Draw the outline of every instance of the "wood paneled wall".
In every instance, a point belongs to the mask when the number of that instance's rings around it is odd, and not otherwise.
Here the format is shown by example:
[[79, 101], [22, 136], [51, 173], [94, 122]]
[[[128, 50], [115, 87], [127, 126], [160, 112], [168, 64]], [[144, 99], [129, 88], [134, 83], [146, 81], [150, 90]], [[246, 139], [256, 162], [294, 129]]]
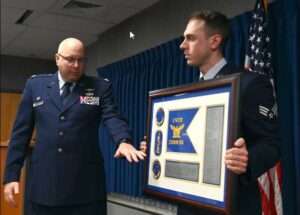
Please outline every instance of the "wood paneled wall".
[[0, 190], [1, 194], [0, 205], [0, 215], [22, 215], [23, 213], [24, 179], [24, 170], [22, 173], [20, 186], [20, 193], [17, 197], [17, 202], [18, 208], [13, 208], [9, 207], [7, 203], [4, 202], [3, 193], [3, 185], [2, 185], [4, 169], [7, 151], [8, 146], [8, 142], [11, 132], [12, 127], [15, 119], [21, 96], [21, 93], [5, 93], [1, 92], [0, 95], [1, 112], [0, 119], [0, 125], [1, 131], [0, 140], [0, 170], [1, 176], [0, 183], [1, 181]]
[[4, 92], [0, 93], [1, 113], [1, 138], [1, 142], [6, 141], [8, 140], [10, 135], [11, 131], [16, 115], [19, 104], [20, 103], [21, 93], [2, 93]]

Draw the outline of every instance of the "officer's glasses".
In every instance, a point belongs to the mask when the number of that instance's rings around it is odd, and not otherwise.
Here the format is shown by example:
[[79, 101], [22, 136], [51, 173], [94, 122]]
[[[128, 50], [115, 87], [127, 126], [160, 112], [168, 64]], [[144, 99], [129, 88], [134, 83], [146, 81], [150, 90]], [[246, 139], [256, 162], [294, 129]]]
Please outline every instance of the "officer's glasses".
[[83, 57], [84, 58], [78, 58], [65, 56], [58, 53], [56, 54], [61, 57], [70, 64], [72, 64], [72, 65], [76, 63], [77, 62], [79, 64], [83, 64], [87, 62], [87, 58]]

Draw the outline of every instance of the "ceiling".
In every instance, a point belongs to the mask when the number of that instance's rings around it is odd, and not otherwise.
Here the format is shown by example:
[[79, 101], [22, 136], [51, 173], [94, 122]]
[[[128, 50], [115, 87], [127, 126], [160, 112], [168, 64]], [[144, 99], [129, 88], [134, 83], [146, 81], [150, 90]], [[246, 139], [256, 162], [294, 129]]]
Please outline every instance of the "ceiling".
[[40, 58], [43, 59], [52, 59], [59, 42], [63, 39], [70, 36], [80, 38], [87, 46], [96, 41], [99, 35], [128, 18], [159, 1], [160, 0], [1, 0], [1, 54], [6, 55]]

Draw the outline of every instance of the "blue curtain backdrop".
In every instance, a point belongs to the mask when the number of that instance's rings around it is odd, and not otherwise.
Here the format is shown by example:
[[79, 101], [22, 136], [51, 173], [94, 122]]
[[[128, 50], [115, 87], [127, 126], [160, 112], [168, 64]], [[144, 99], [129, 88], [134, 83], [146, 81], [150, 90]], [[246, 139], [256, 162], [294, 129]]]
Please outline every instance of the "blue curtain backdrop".
[[[142, 53], [132, 57], [99, 69], [98, 71], [100, 75], [109, 79], [112, 81], [115, 98], [117, 104], [122, 115], [127, 119], [132, 130], [134, 144], [138, 148], [140, 141], [146, 133], [147, 105], [148, 92], [151, 90], [168, 87], [191, 82], [197, 79], [198, 74], [194, 68], [187, 68], [181, 52], [178, 48], [181, 40], [182, 39], [178, 38], [160, 46], [146, 51]], [[142, 193], [143, 164], [128, 164], [125, 159], [117, 160], [112, 157], [116, 147], [112, 144], [106, 144], [112, 141], [104, 128], [100, 128], [100, 143], [106, 143], [101, 145], [106, 162], [107, 184], [108, 191], [119, 192], [131, 195], [138, 195]]]
[[283, 190], [284, 208], [285, 214], [300, 214], [300, 133], [300, 93], [300, 74], [299, 76], [300, 68], [300, 0], [280, 0], [272, 12], [271, 16], [275, 21], [271, 27], [274, 45], [273, 53], [275, 54], [274, 63], [276, 69], [278, 94], [279, 111], [281, 124], [282, 146], [283, 176]]
[[[299, 96], [300, 86], [299, 68], [300, 46], [299, 42], [300, 36], [299, 3], [294, 0], [282, 0], [272, 4], [269, 9], [270, 28], [271, 34], [273, 58], [277, 91], [282, 141], [283, 187], [284, 210], [287, 215], [300, 214], [300, 144], [299, 140], [300, 124], [300, 100]], [[146, 133], [147, 102], [148, 92], [152, 90], [189, 83], [199, 80], [197, 69], [187, 66], [182, 53], [178, 48], [182, 38], [178, 38], [171, 41], [131, 57], [98, 69], [98, 74], [111, 80], [113, 85], [115, 98], [121, 113], [127, 119], [132, 130], [134, 144], [137, 148], [140, 141]], [[107, 183], [108, 192], [118, 192], [130, 195], [141, 195], [143, 186], [143, 163], [135, 164], [128, 164], [124, 159], [117, 160], [112, 157], [115, 150], [114, 144], [108, 144], [111, 140], [105, 128], [100, 128], [100, 141], [106, 163]], [[250, 13], [246, 13], [231, 19], [231, 37], [224, 48], [225, 55], [228, 61], [236, 65], [243, 66], [248, 34]]]

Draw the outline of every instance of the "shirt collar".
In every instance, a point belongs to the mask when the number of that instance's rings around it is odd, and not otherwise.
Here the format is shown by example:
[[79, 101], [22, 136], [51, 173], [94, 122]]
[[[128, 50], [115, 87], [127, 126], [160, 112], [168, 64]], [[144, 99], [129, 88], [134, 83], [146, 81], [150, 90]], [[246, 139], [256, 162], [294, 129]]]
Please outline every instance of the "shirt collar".
[[224, 59], [226, 58], [222, 58], [220, 61], [211, 68], [208, 71], [204, 76], [200, 71], [200, 78], [203, 77], [205, 81], [206, 80], [209, 80], [214, 78], [217, 74], [227, 63], [228, 62]]
[[[59, 85], [60, 92], [61, 92], [63, 88], [65, 83], [67, 82], [65, 81], [64, 81], [60, 73], [60, 71], [58, 71], [58, 75]], [[72, 92], [76, 84], [77, 83], [73, 82], [72, 83], [70, 87], [71, 92]]]
[[59, 88], [61, 90], [62, 89], [65, 83], [65, 82], [61, 76], [60, 72], [58, 72]]

